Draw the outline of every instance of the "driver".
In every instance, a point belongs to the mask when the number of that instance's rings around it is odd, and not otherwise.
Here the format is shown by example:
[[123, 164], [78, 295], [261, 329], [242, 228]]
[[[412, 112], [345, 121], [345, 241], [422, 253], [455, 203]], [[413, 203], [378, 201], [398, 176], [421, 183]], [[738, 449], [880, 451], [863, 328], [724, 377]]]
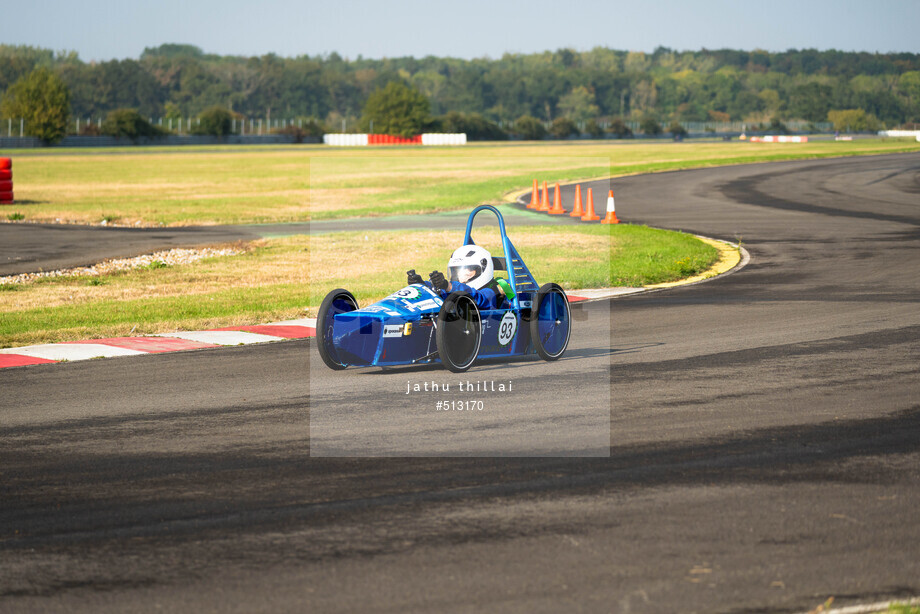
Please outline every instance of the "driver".
[[424, 284], [437, 290], [442, 299], [452, 292], [461, 291], [468, 292], [481, 310], [510, 307], [508, 303], [515, 295], [508, 281], [494, 278], [494, 268], [491, 255], [488, 251], [478, 245], [465, 245], [454, 251], [448, 263], [450, 283], [440, 271], [434, 271], [429, 274], [430, 281], [426, 282], [413, 269], [407, 272], [409, 284]]

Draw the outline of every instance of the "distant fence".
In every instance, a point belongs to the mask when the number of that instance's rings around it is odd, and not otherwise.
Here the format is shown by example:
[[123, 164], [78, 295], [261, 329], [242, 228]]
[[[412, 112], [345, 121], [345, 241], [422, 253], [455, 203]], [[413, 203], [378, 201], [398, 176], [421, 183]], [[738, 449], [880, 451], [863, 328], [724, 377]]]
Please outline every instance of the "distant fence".
[[[253, 135], [262, 136], [296, 128], [303, 129], [305, 125], [309, 125], [309, 120], [299, 119], [244, 118], [232, 120], [230, 133], [238, 135]], [[689, 133], [735, 133], [770, 130], [770, 126], [762, 123], [737, 121], [731, 122], [699, 122], [683, 121], [678, 123]], [[198, 118], [151, 118], [147, 121], [159, 128], [177, 135], [189, 134], [201, 123]], [[73, 118], [69, 123], [67, 131], [69, 135], [85, 135], [89, 126], [91, 131], [99, 131], [104, 121], [101, 117]], [[833, 124], [828, 122], [808, 122], [801, 120], [790, 120], [783, 123], [789, 131], [796, 132], [833, 132]], [[25, 138], [24, 121], [20, 118], [1, 118], [0, 123], [0, 136]], [[498, 126], [504, 130], [514, 132], [515, 120], [498, 120]], [[640, 122], [631, 120], [622, 123], [634, 133], [641, 133]], [[607, 120], [598, 120], [597, 124], [604, 131], [609, 130], [614, 122]], [[577, 126], [582, 133], [587, 132], [587, 122], [578, 122]], [[542, 122], [547, 131], [552, 128], [552, 122]], [[348, 133], [343, 124], [342, 133]], [[661, 125], [667, 129], [666, 122]]]
[[[229, 135], [225, 137], [177, 135], [170, 135], [154, 138], [140, 138], [135, 141], [128, 138], [119, 138], [108, 136], [67, 136], [58, 145], [64, 147], [114, 147], [132, 145], [172, 146], [233, 144], [250, 145], [275, 144], [292, 144], [299, 141], [294, 136], [281, 134], [261, 135]], [[40, 139], [33, 137], [0, 137], [0, 149], [17, 148], [36, 148], [45, 146]], [[315, 144], [322, 142], [318, 137], [304, 137], [299, 142]]]
[[[699, 134], [714, 133], [718, 134], [771, 131], [770, 125], [761, 123], [740, 121], [730, 122], [698, 122], [682, 121], [677, 123], [691, 134]], [[829, 122], [809, 122], [801, 120], [790, 120], [783, 123], [790, 132], [833, 132], [833, 124]], [[641, 134], [641, 122], [630, 120], [621, 122], [635, 134]], [[596, 122], [602, 130], [608, 131], [614, 123], [606, 120]], [[505, 130], [514, 131], [514, 121], [507, 121], [498, 123]], [[587, 130], [587, 122], [577, 122], [577, 127], [584, 134]], [[544, 128], [548, 130], [552, 129], [552, 122], [543, 122]], [[661, 124], [664, 131], [670, 125], [666, 122]]]
[[[231, 120], [231, 134], [243, 136], [268, 136], [280, 131], [289, 130], [295, 128], [303, 129], [306, 122], [302, 119], [269, 119], [244, 118]], [[152, 125], [179, 136], [191, 134], [194, 128], [200, 125], [200, 118], [155, 118], [149, 117], [148, 121]], [[69, 121], [67, 128], [68, 136], [86, 136], [89, 130], [91, 135], [100, 131], [104, 120], [100, 117], [88, 117], [86, 118], [74, 118]], [[0, 123], [0, 137], [10, 137], [29, 138], [25, 134], [25, 121], [21, 118], [1, 118]]]
[[[290, 119], [237, 119], [232, 121], [230, 135], [219, 137], [188, 134], [197, 126], [197, 119], [150, 118], [151, 123], [170, 132], [164, 137], [132, 139], [86, 135], [88, 124], [97, 132], [102, 123], [102, 118], [81, 118], [73, 120], [70, 128], [76, 132], [65, 137], [59, 145], [67, 147], [108, 147], [140, 144], [176, 146], [183, 145], [323, 143], [339, 146], [397, 144], [392, 136], [347, 133], [329, 133], [322, 138], [292, 134], [294, 127], [302, 129], [309, 121]], [[679, 122], [689, 136], [698, 137], [710, 135], [727, 137], [744, 133], [752, 134], [772, 132], [769, 126], [748, 122]], [[39, 139], [24, 135], [24, 122], [20, 119], [2, 118], [0, 122], [0, 148], [33, 148], [44, 146]], [[803, 134], [815, 132], [833, 132], [833, 124], [826, 122], [811, 123], [797, 120], [790, 120], [784, 124], [789, 132]], [[422, 145], [462, 145], [467, 143], [466, 134], [440, 134], [432, 133], [419, 136]], [[646, 138], [637, 121], [624, 121], [625, 126], [638, 138]], [[880, 136], [916, 136], [920, 131], [880, 131]], [[572, 138], [595, 138], [586, 133], [586, 124], [582, 122], [577, 125], [583, 134]], [[502, 129], [514, 132], [514, 121], [498, 122]], [[606, 132], [613, 124], [608, 121], [600, 121], [597, 125]], [[608, 132], [599, 138], [617, 138], [614, 134]], [[659, 136], [650, 138], [669, 138], [667, 133]], [[511, 133], [510, 139], [519, 138]], [[546, 122], [548, 129], [553, 124]]]
[[[679, 122], [682, 127], [690, 133], [723, 133], [775, 131], [770, 125], [752, 122]], [[783, 123], [790, 132], [807, 132], [811, 131], [826, 132], [832, 131], [834, 125], [829, 122], [820, 122], [814, 123], [797, 120], [791, 120]], [[631, 127], [635, 133], [638, 128], [638, 122], [628, 122], [636, 127]]]

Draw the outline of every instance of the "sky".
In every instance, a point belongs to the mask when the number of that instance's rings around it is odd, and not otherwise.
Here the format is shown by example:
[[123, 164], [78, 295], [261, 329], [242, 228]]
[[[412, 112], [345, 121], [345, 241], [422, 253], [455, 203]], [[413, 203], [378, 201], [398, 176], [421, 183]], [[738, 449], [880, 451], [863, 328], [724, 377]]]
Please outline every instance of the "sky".
[[392, 0], [388, 2], [363, 0], [124, 0], [0, 0], [0, 44], [27, 45], [61, 51], [76, 51], [83, 61], [138, 58], [145, 48], [168, 43], [192, 44], [211, 54], [253, 56], [271, 53], [286, 57], [335, 53], [349, 59], [434, 55], [464, 58], [499, 58], [506, 53], [530, 53], [567, 48], [583, 51], [596, 47], [649, 52], [660, 46], [683, 50], [731, 48], [777, 50], [812, 48], [852, 51], [920, 53], [920, 0], [769, 0], [680, 0], [529, 0], [514, 2], [498, 0]]

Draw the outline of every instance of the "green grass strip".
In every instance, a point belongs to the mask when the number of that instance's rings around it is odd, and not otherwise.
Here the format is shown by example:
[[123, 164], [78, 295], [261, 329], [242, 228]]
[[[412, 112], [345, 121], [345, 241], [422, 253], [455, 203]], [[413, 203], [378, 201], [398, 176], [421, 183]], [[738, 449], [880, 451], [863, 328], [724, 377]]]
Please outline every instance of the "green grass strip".
[[[266, 241], [266, 245], [244, 256], [214, 258], [181, 267], [149, 268], [94, 278], [55, 278], [15, 287], [1, 287], [0, 301], [7, 300], [0, 324], [0, 347], [254, 324], [313, 315], [327, 292], [339, 286], [350, 290], [366, 305], [405, 285], [405, 271], [413, 267], [424, 275], [435, 269], [443, 271], [452, 246], [462, 239], [462, 232], [415, 232], [335, 233], [314, 237], [298, 236]], [[541, 227], [516, 227], [511, 230], [511, 238], [540, 285], [553, 280], [566, 289], [648, 285], [686, 278], [707, 270], [718, 258], [716, 249], [684, 233], [621, 224], [613, 226]], [[121, 300], [93, 298], [96, 293], [107, 292], [107, 296], [138, 288], [168, 288], [174, 295]], [[284, 267], [303, 274], [303, 283], [259, 283], [259, 272]], [[16, 302], [30, 298], [34, 304], [43, 304], [43, 292], [65, 294], [72, 299], [60, 305], [15, 309]], [[311, 283], [309, 270], [322, 279]], [[482, 244], [489, 246], [489, 235], [484, 235]]]

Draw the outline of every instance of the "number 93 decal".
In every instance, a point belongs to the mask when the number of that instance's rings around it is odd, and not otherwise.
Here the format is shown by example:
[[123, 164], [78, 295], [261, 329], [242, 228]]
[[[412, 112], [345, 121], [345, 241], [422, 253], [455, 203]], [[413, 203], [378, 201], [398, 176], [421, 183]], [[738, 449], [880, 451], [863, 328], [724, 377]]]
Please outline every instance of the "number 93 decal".
[[503, 346], [507, 345], [514, 337], [517, 327], [517, 319], [514, 313], [509, 311], [505, 313], [499, 325], [498, 340], [500, 345]]

